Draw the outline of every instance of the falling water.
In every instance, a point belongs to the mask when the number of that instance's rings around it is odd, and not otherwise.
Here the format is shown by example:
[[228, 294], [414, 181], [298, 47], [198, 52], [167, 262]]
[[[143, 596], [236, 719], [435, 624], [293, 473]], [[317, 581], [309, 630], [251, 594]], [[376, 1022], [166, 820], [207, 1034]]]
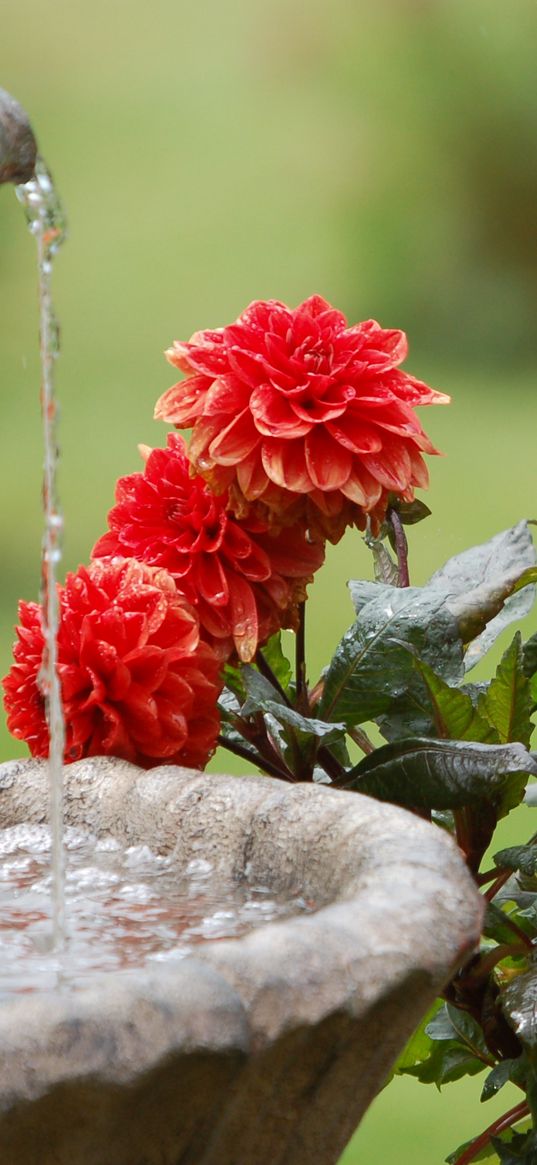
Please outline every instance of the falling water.
[[46, 703], [50, 742], [49, 756], [50, 814], [52, 844], [53, 946], [58, 953], [65, 947], [65, 923], [63, 816], [63, 785], [64, 725], [60, 686], [57, 669], [58, 607], [56, 573], [61, 554], [63, 519], [57, 496], [57, 471], [58, 453], [57, 434], [58, 406], [54, 391], [54, 363], [59, 353], [59, 330], [53, 307], [51, 288], [53, 257], [66, 236], [65, 214], [50, 174], [42, 158], [38, 156], [32, 178], [16, 187], [16, 194], [23, 206], [30, 231], [36, 239], [37, 248], [40, 320], [41, 394], [44, 441], [43, 499], [45, 522], [42, 552], [41, 581], [45, 643], [39, 681]]

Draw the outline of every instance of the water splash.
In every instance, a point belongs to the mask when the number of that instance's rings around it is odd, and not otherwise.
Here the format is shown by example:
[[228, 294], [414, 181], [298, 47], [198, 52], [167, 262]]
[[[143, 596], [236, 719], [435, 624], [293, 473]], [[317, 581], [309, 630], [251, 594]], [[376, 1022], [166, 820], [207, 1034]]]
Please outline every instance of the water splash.
[[54, 255], [66, 236], [66, 217], [50, 173], [42, 158], [38, 156], [32, 179], [16, 187], [16, 194], [24, 209], [30, 232], [36, 238], [37, 248], [40, 326], [41, 388], [41, 408], [43, 423], [44, 451], [43, 501], [45, 520], [41, 566], [41, 588], [43, 611], [43, 628], [45, 643], [39, 681], [45, 699], [50, 742], [49, 758], [50, 818], [52, 841], [53, 945], [58, 953], [64, 949], [66, 935], [65, 914], [63, 814], [63, 762], [65, 734], [61, 692], [57, 668], [57, 637], [59, 617], [56, 578], [57, 567], [61, 557], [63, 518], [58, 501], [57, 484], [58, 444], [57, 440], [58, 406], [54, 391], [54, 364], [60, 349], [59, 327], [54, 312], [51, 290], [51, 276]]

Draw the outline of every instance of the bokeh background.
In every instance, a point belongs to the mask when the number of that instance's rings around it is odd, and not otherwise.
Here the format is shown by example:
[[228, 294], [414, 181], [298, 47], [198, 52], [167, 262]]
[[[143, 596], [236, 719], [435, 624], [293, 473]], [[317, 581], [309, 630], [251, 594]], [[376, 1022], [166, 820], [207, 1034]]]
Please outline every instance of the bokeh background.
[[[537, 516], [536, 466], [537, 134], [537, 5], [531, 0], [375, 0], [198, 0], [92, 0], [2, 0], [0, 7], [0, 83], [25, 104], [68, 211], [71, 237], [57, 260], [54, 287], [64, 346], [56, 377], [62, 406], [60, 488], [66, 522], [64, 569], [85, 561], [104, 525], [117, 476], [138, 469], [137, 443], [165, 444], [165, 428], [152, 420], [153, 402], [175, 379], [161, 352], [175, 338], [188, 338], [194, 329], [228, 323], [254, 298], [278, 297], [293, 305], [317, 290], [345, 311], [353, 322], [370, 316], [409, 332], [411, 372], [454, 395], [451, 409], [425, 410], [421, 419], [447, 458], [432, 463], [431, 518], [410, 533], [412, 577], [419, 583], [447, 556], [525, 517]], [[0, 483], [0, 664], [7, 671], [18, 597], [38, 596], [41, 467], [35, 254], [12, 188], [0, 188], [0, 344], [1, 426]], [[442, 1096], [412, 1080], [401, 1080], [377, 1099], [341, 1164], [431, 1165], [513, 1102], [507, 1095], [479, 1110], [480, 1080], [450, 1086]], [[316, 675], [352, 617], [344, 579], [372, 574], [368, 554], [356, 533], [331, 552], [310, 601], [310, 675]], [[0, 757], [25, 754], [1, 727]], [[520, 840], [532, 831], [529, 811], [520, 809], [516, 822]]]

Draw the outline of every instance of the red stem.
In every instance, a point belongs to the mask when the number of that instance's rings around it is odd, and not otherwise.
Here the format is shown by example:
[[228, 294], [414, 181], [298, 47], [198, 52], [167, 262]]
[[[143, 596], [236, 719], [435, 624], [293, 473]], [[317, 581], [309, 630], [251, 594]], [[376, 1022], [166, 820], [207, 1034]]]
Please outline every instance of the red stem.
[[527, 1102], [521, 1102], [495, 1121], [474, 1140], [455, 1161], [453, 1165], [467, 1165], [474, 1160], [477, 1155], [487, 1144], [492, 1136], [496, 1135], [504, 1131], [521, 1119], [529, 1114], [529, 1108]]

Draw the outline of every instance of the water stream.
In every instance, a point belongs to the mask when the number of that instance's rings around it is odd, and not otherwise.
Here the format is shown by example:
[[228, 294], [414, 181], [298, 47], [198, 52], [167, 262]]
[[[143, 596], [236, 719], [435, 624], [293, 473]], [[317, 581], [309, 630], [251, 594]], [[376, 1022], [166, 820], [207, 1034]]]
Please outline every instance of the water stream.
[[41, 386], [41, 409], [43, 422], [44, 450], [43, 501], [45, 519], [41, 566], [41, 590], [45, 644], [39, 682], [45, 699], [50, 740], [49, 763], [50, 797], [50, 818], [52, 841], [52, 941], [54, 950], [59, 953], [64, 949], [66, 936], [65, 907], [65, 855], [63, 833], [63, 778], [64, 724], [60, 685], [57, 670], [57, 634], [58, 628], [57, 569], [61, 556], [63, 517], [58, 503], [57, 484], [58, 447], [57, 438], [58, 405], [54, 390], [54, 364], [59, 352], [59, 329], [54, 311], [51, 290], [51, 278], [54, 255], [66, 236], [66, 221], [64, 211], [50, 174], [42, 158], [38, 156], [34, 174], [29, 181], [16, 187], [16, 194], [23, 206], [30, 231], [37, 241], [37, 252], [40, 324]]

